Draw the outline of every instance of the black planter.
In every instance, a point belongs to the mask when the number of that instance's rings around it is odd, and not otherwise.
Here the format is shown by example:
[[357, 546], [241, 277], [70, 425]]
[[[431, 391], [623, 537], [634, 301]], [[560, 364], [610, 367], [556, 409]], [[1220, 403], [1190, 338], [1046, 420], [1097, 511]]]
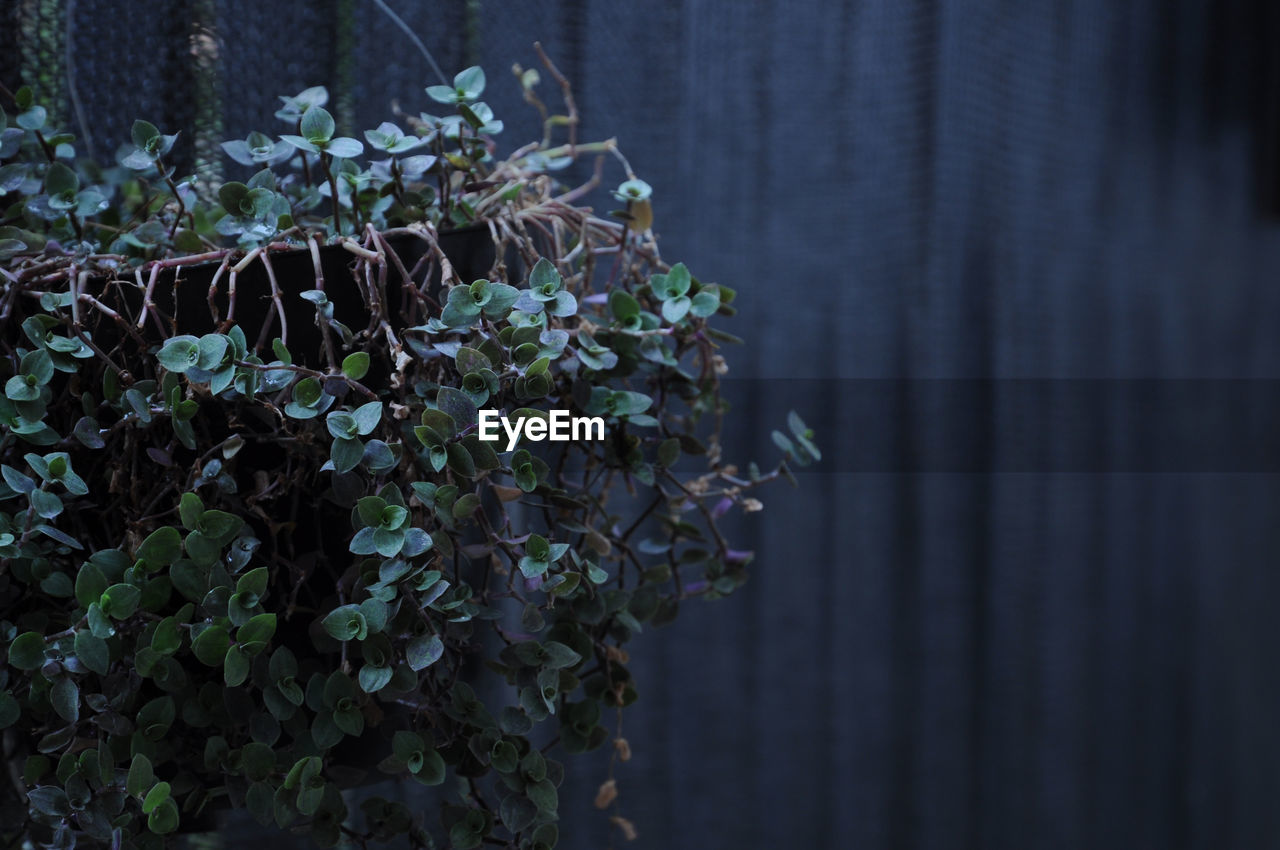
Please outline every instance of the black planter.
[[[310, 250], [302, 248], [291, 251], [272, 251], [270, 260], [280, 292], [288, 329], [288, 346], [297, 364], [317, 368], [323, 364], [323, 340], [314, 305], [299, 294], [316, 288], [316, 274]], [[166, 332], [199, 335], [217, 330], [209, 302], [209, 291], [221, 263], [215, 261], [160, 271], [151, 297]], [[354, 275], [356, 256], [339, 244], [319, 248], [326, 297], [334, 306], [334, 318], [357, 332], [365, 328], [370, 315], [363, 292], [367, 286]], [[280, 336], [281, 326], [273, 314], [270, 280], [264, 263], [257, 259], [237, 275], [234, 323], [242, 328], [251, 348], [257, 341], [264, 322], [273, 322], [266, 338], [267, 350], [259, 353], [270, 360], [270, 340]], [[488, 229], [474, 226], [438, 234], [439, 245], [464, 283], [486, 276], [494, 261], [494, 248]], [[394, 330], [399, 331], [408, 323], [400, 305], [407, 302], [399, 266], [389, 261], [386, 276], [387, 314]], [[412, 272], [429, 248], [423, 239], [409, 235], [398, 235], [387, 240], [405, 270]], [[135, 286], [122, 286], [103, 298], [109, 304], [122, 301], [134, 316], [141, 310], [143, 295]], [[227, 321], [229, 275], [225, 270], [218, 281], [214, 300], [220, 321]], [[106, 348], [119, 340], [119, 328], [102, 321], [95, 339]], [[437, 266], [432, 280], [423, 281], [421, 271], [414, 285], [435, 298], [441, 285]], [[162, 342], [153, 319], [142, 330], [146, 339]], [[90, 293], [100, 293], [107, 283], [104, 279], [88, 282]]]

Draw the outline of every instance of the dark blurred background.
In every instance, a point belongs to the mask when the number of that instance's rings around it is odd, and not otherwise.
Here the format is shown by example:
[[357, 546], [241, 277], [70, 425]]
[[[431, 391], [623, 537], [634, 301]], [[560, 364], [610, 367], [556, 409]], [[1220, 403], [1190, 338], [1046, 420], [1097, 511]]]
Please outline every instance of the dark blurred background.
[[[386, 0], [421, 37], [448, 74], [481, 63], [507, 151], [538, 135], [508, 68], [535, 65], [536, 37], [575, 84], [584, 140], [617, 135], [638, 174], [651, 183], [664, 256], [739, 289], [741, 313], [730, 328], [751, 342], [729, 356], [742, 405], [731, 427], [731, 455], [775, 458], [766, 436], [794, 406], [817, 431], [827, 458], [793, 490], [765, 491], [765, 510], [737, 524], [738, 544], [758, 551], [753, 581], [730, 600], [687, 607], [677, 624], [635, 643], [641, 699], [623, 721], [636, 757], [618, 773], [624, 812], [640, 829], [634, 848], [1280, 848], [1280, 615], [1280, 443], [1273, 434], [1280, 409], [1280, 132], [1280, 13], [1264, 0], [864, 0], [852, 1]], [[186, 164], [212, 178], [244, 176], [218, 158], [214, 141], [277, 128], [274, 95], [327, 84], [341, 129], [353, 134], [386, 118], [393, 98], [410, 112], [432, 108], [421, 89], [438, 81], [409, 39], [369, 0], [4, 0], [0, 22], [0, 75], [36, 84], [74, 128], [77, 98], [99, 155], [113, 151], [136, 116], [184, 132]], [[575, 761], [562, 797], [564, 848], [603, 848], [609, 824], [589, 806], [605, 761]]]

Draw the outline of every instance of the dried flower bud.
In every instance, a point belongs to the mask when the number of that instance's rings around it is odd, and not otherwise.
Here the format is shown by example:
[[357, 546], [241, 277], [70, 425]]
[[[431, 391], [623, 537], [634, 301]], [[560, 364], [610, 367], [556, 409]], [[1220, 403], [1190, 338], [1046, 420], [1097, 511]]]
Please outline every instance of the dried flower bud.
[[614, 816], [609, 819], [622, 833], [625, 840], [629, 841], [633, 841], [639, 836], [634, 824], [628, 820], [620, 816]]
[[614, 746], [620, 760], [627, 763], [631, 758], [631, 749], [628, 741], [624, 738], [619, 737], [614, 740]]
[[403, 385], [405, 376], [405, 370], [412, 362], [412, 357], [403, 350], [396, 351], [395, 369], [390, 379], [393, 388], [398, 388]]
[[706, 456], [709, 464], [713, 466], [717, 465], [720, 461], [722, 456], [722, 448], [717, 437], [713, 435], [708, 441]]
[[594, 800], [594, 806], [598, 809], [605, 809], [617, 799], [618, 793], [615, 780], [609, 779], [600, 785]]

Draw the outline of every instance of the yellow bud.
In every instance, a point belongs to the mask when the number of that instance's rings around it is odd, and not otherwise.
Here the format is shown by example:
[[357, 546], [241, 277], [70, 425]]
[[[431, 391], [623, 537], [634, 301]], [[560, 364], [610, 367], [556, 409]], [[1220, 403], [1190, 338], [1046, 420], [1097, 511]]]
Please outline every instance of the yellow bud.
[[653, 223], [653, 214], [651, 204], [647, 199], [640, 201], [633, 201], [628, 204], [628, 227], [635, 232], [642, 233], [650, 229]]

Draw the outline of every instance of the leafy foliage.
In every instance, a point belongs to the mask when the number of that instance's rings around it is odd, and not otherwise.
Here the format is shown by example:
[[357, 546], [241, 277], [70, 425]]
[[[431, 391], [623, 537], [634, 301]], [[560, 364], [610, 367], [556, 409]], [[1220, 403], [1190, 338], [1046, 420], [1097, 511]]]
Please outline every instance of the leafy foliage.
[[[576, 155], [617, 153], [613, 143], [528, 146], [514, 158], [496, 161], [489, 137], [503, 128], [480, 98], [487, 80], [477, 67], [426, 93], [454, 113], [383, 124], [358, 138], [340, 135], [320, 87], [284, 99], [278, 115], [291, 132], [226, 142], [226, 154], [255, 173], [216, 188], [212, 207], [166, 161], [181, 138], [139, 120], [115, 168], [84, 161], [24, 88], [0, 123], [0, 188], [7, 206], [0, 235], [7, 370], [0, 405], [0, 725], [19, 755], [20, 781], [0, 797], [0, 839], [149, 848], [229, 801], [265, 823], [307, 831], [323, 846], [340, 840], [352, 775], [372, 769], [444, 789], [439, 830], [376, 796], [361, 803], [368, 840], [407, 835], [414, 846], [552, 848], [564, 765], [532, 742], [557, 735], [563, 753], [588, 752], [610, 739], [606, 716], [638, 698], [623, 646], [647, 627], [670, 623], [685, 600], [729, 595], [745, 581], [750, 553], [733, 549], [715, 523], [729, 509], [758, 510], [749, 489], [819, 457], [811, 433], [795, 414], [774, 438], [785, 457], [771, 473], [722, 464], [718, 442], [723, 333], [710, 320], [732, 314], [733, 291], [666, 264], [634, 211], [653, 191], [630, 173], [615, 195], [629, 206], [619, 224], [572, 205], [545, 173]], [[562, 408], [604, 420], [606, 439], [502, 451], [475, 433], [481, 405], [523, 418]], [[439, 234], [477, 222], [494, 237], [487, 277], [461, 281]], [[176, 272], [208, 280], [208, 321], [167, 314], [153, 300]], [[272, 283], [258, 324], [236, 282], [257, 263]], [[302, 305], [323, 336], [315, 350], [289, 345], [289, 316]], [[314, 256], [314, 278], [277, 280], [273, 258]], [[351, 278], [325, 280], [320, 251], [345, 252]], [[390, 243], [400, 236], [426, 245], [416, 265]], [[340, 286], [358, 291], [362, 309], [339, 311]]]

